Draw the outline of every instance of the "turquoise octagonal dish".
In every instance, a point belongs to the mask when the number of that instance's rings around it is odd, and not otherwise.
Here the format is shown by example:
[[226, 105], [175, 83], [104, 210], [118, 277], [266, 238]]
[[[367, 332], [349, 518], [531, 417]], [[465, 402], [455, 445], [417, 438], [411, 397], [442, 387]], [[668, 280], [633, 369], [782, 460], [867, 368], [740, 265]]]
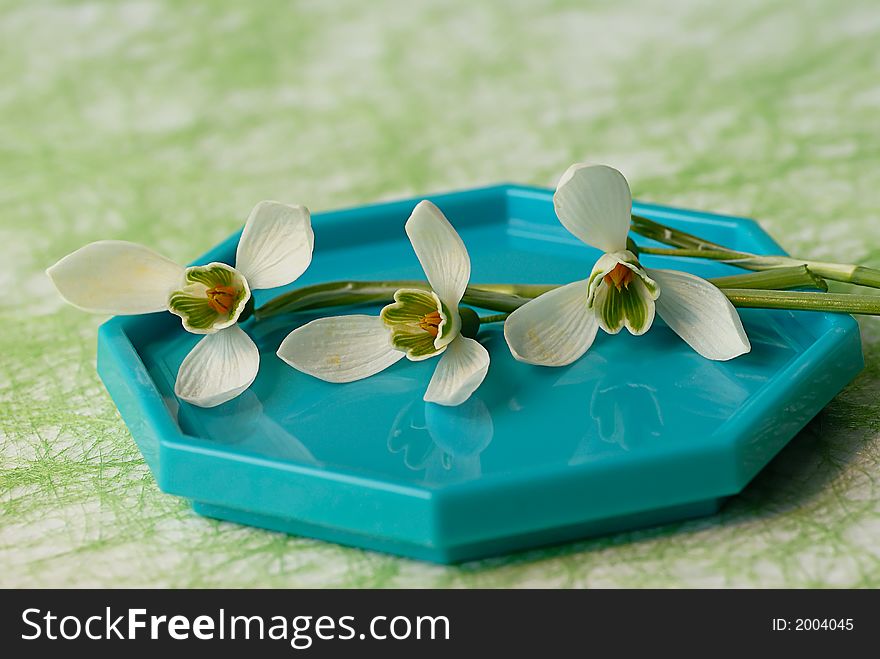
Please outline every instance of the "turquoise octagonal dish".
[[[202, 409], [177, 400], [172, 390], [179, 365], [199, 337], [184, 333], [177, 318], [165, 313], [112, 319], [100, 327], [97, 369], [162, 490], [189, 499], [201, 515], [437, 562], [455, 562], [598, 534], [710, 514], [728, 497], [737, 494], [797, 432], [862, 369], [859, 327], [851, 316], [811, 312], [741, 310], [753, 351], [727, 363], [702, 359], [658, 320], [645, 337], [600, 335], [587, 355], [567, 368], [548, 369], [515, 362], [508, 351], [499, 325], [479, 335], [493, 359], [487, 380], [465, 405], [449, 409], [421, 401], [434, 362], [402, 362], [370, 379], [341, 386], [325, 383], [288, 368], [274, 353], [288, 331], [317, 316], [301, 315], [243, 324], [261, 350], [261, 370], [253, 386], [240, 397], [216, 408]], [[472, 255], [472, 282], [564, 283], [586, 277], [599, 254], [570, 235], [555, 218], [550, 190], [505, 185], [431, 196], [458, 230]], [[418, 198], [314, 215], [315, 255], [311, 267], [294, 286], [343, 279], [421, 279], [421, 270], [402, 228]], [[777, 244], [751, 220], [635, 203], [633, 211], [730, 247], [758, 253], [783, 253]], [[645, 266], [684, 269], [707, 278], [739, 272], [724, 264], [645, 255]], [[195, 261], [233, 262], [238, 233]], [[257, 305], [285, 289], [256, 292]]]

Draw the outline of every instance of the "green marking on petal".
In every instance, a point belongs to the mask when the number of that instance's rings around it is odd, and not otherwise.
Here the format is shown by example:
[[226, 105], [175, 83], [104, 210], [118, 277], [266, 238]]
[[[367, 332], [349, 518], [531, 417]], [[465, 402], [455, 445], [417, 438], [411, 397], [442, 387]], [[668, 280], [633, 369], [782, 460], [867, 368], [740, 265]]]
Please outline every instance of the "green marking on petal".
[[427, 315], [440, 310], [439, 302], [435, 295], [430, 292], [412, 289], [400, 289], [394, 295], [395, 302], [383, 308], [381, 315], [386, 324], [392, 325], [396, 323], [418, 323]]
[[391, 344], [398, 350], [405, 352], [408, 358], [415, 361], [427, 358], [442, 352], [443, 348], [439, 349], [435, 346], [435, 341], [438, 336], [445, 337], [450, 330], [447, 321], [449, 315], [448, 310], [433, 292], [415, 289], [400, 289], [394, 295], [395, 302], [384, 307], [380, 315], [391, 331]]
[[212, 263], [205, 266], [194, 266], [187, 269], [186, 274], [186, 279], [187, 283], [200, 283], [209, 288], [220, 286], [231, 286], [238, 280], [242, 279], [241, 275], [227, 265], [218, 263]]
[[625, 290], [620, 293], [623, 309], [624, 318], [629, 321], [629, 326], [637, 330], [644, 328], [648, 315], [647, 306], [641, 298], [634, 290]]
[[433, 335], [417, 326], [415, 327], [408, 325], [396, 325], [392, 327], [391, 344], [396, 349], [405, 352], [410, 360], [419, 360], [432, 356], [438, 352], [434, 344], [434, 339]]
[[198, 330], [210, 330], [220, 315], [211, 305], [210, 301], [205, 293], [207, 289], [203, 284], [191, 284], [182, 290], [173, 292], [169, 300], [169, 307], [171, 311], [183, 319], [186, 326]]
[[185, 330], [197, 333], [210, 333], [229, 326], [235, 323], [251, 296], [249, 288], [244, 277], [227, 264], [212, 263], [204, 266], [194, 266], [187, 269], [185, 276], [185, 285], [182, 289], [172, 292], [169, 298], [169, 311], [181, 317]]
[[603, 281], [599, 286], [595, 295], [594, 308], [600, 326], [608, 333], [617, 334], [624, 326], [632, 333], [637, 335], [642, 334], [648, 330], [653, 322], [655, 311], [654, 300], [650, 291], [641, 279], [635, 277], [628, 285], [620, 288]]
[[593, 304], [599, 323], [603, 330], [609, 333], [614, 334], [620, 331], [623, 326], [623, 311], [621, 301], [621, 292], [616, 289], [616, 287], [601, 283], [597, 289]]
[[627, 250], [604, 254], [595, 264], [588, 279], [588, 307], [593, 307], [600, 286], [604, 284], [621, 283], [628, 286], [631, 279], [639, 278], [645, 286], [645, 290], [652, 300], [656, 300], [660, 293], [660, 287], [647, 273], [633, 253]]

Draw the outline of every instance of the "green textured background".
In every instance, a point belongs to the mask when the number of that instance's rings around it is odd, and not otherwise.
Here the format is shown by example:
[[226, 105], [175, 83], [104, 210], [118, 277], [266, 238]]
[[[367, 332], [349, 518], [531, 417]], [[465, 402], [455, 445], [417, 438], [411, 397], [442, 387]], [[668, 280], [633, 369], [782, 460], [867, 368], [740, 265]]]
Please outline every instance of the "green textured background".
[[880, 265], [880, 13], [877, 1], [687, 3], [674, 2], [552, 3], [392, 2], [0, 2], [0, 362], [0, 586], [39, 586], [880, 586], [880, 322], [862, 321], [867, 370], [799, 435], [746, 491], [715, 517], [455, 567], [442, 567], [201, 519], [182, 500], [160, 493], [94, 370], [97, 319], [64, 307], [42, 273], [47, 265], [86, 242], [106, 237], [141, 241], [183, 263], [236, 230], [256, 200], [271, 198], [305, 203], [315, 210], [507, 180], [549, 186], [573, 160], [601, 161], [623, 169], [641, 200], [754, 216], [793, 253]]

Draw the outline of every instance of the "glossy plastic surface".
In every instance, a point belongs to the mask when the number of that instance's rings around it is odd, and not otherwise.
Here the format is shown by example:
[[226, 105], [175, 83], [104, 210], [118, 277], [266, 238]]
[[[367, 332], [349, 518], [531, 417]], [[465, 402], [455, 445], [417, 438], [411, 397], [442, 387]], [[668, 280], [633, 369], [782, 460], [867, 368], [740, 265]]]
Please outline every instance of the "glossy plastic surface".
[[[753, 347], [751, 354], [723, 364], [702, 359], [658, 320], [645, 337], [600, 335], [586, 356], [569, 367], [550, 369], [519, 364], [508, 354], [499, 325], [480, 335], [493, 360], [486, 382], [465, 405], [449, 409], [421, 401], [435, 362], [402, 362], [371, 379], [344, 385], [327, 384], [290, 369], [273, 354], [286, 333], [316, 316], [299, 316], [243, 325], [261, 349], [262, 364], [256, 383], [238, 399], [208, 410], [177, 401], [172, 390], [179, 365], [198, 338], [183, 331], [177, 318], [167, 314], [110, 319], [99, 332], [98, 370], [163, 491], [193, 499], [196, 511], [209, 516], [438, 562], [455, 562], [563, 540], [712, 513], [724, 498], [737, 493], [863, 367], [858, 327], [851, 316], [805, 312], [745, 310], [741, 313]], [[598, 254], [572, 237], [554, 217], [551, 191], [509, 185], [430, 196], [459, 230], [472, 256], [472, 282], [564, 283], [587, 276]], [[419, 198], [313, 215], [316, 243], [313, 265], [294, 286], [340, 279], [422, 278], [421, 271], [402, 226]], [[635, 203], [634, 211], [728, 246], [761, 253], [782, 251], [753, 221]], [[722, 264], [644, 256], [644, 265], [684, 269], [707, 277], [737, 272]], [[232, 261], [238, 238], [236, 234], [196, 261]], [[284, 289], [256, 292], [258, 304]]]

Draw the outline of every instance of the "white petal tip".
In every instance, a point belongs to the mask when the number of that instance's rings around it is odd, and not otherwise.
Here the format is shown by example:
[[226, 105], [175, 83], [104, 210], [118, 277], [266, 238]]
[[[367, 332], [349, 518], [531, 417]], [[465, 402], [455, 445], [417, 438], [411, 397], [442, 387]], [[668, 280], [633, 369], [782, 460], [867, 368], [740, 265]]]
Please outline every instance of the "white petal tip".
[[258, 349], [250, 337], [239, 326], [235, 325], [207, 336], [200, 340], [183, 361], [179, 370], [174, 390], [177, 397], [186, 402], [199, 407], [214, 407], [233, 399], [249, 388], [256, 378], [259, 368], [260, 358]]
[[307, 206], [299, 204], [290, 204], [274, 200], [261, 200], [255, 205], [255, 209], [261, 210], [267, 207], [273, 206], [277, 206], [292, 210], [310, 212]]
[[609, 166], [578, 163], [569, 167], [560, 179], [553, 197], [555, 211], [562, 224], [575, 236], [587, 244], [606, 252], [613, 252], [625, 249], [631, 216], [631, 193], [625, 177], [617, 170]]
[[309, 209], [301, 205], [293, 205], [269, 200], [265, 200], [258, 203], [252, 210], [245, 224], [236, 253], [236, 268], [243, 273], [252, 289], [267, 289], [289, 284], [300, 276], [310, 266], [314, 245], [314, 238]]
[[[428, 200], [423, 200], [418, 202], [414, 208], [414, 213], [416, 210], [425, 211], [429, 211], [438, 215], [443, 215], [439, 208], [432, 201]], [[413, 219], [411, 215], [410, 220]]]
[[184, 269], [172, 261], [141, 245], [125, 241], [107, 240], [90, 243], [67, 255], [46, 269], [46, 273], [64, 301], [78, 309], [92, 313], [126, 315], [149, 313], [167, 309], [168, 295], [181, 282]]
[[235, 392], [229, 395], [220, 397], [214, 397], [206, 399], [196, 397], [192, 398], [180, 393], [175, 388], [175, 394], [177, 398], [196, 407], [207, 408], [211, 408], [216, 407], [235, 398], [243, 392]]
[[715, 361], [728, 361], [744, 355], [750, 353], [751, 347], [749, 340], [744, 336], [744, 344], [735, 348], [732, 348], [731, 351], [711, 354], [702, 354], [703, 357]]
[[666, 324], [700, 355], [714, 361], [728, 361], [751, 351], [751, 345], [736, 309], [718, 288], [707, 281], [688, 273], [670, 270], [648, 270], [649, 274], [660, 284], [661, 294], [657, 301], [657, 311]]
[[465, 402], [482, 383], [488, 372], [490, 361], [489, 353], [478, 341], [464, 337], [459, 337], [448, 346], [446, 352], [440, 360], [423, 398], [424, 401], [445, 406], [456, 406]]
[[468, 396], [462, 399], [450, 399], [448, 400], [432, 398], [425, 395], [423, 398], [424, 402], [440, 405], [446, 407], [453, 407], [458, 406], [462, 404], [467, 401], [470, 396], [468, 393]]

